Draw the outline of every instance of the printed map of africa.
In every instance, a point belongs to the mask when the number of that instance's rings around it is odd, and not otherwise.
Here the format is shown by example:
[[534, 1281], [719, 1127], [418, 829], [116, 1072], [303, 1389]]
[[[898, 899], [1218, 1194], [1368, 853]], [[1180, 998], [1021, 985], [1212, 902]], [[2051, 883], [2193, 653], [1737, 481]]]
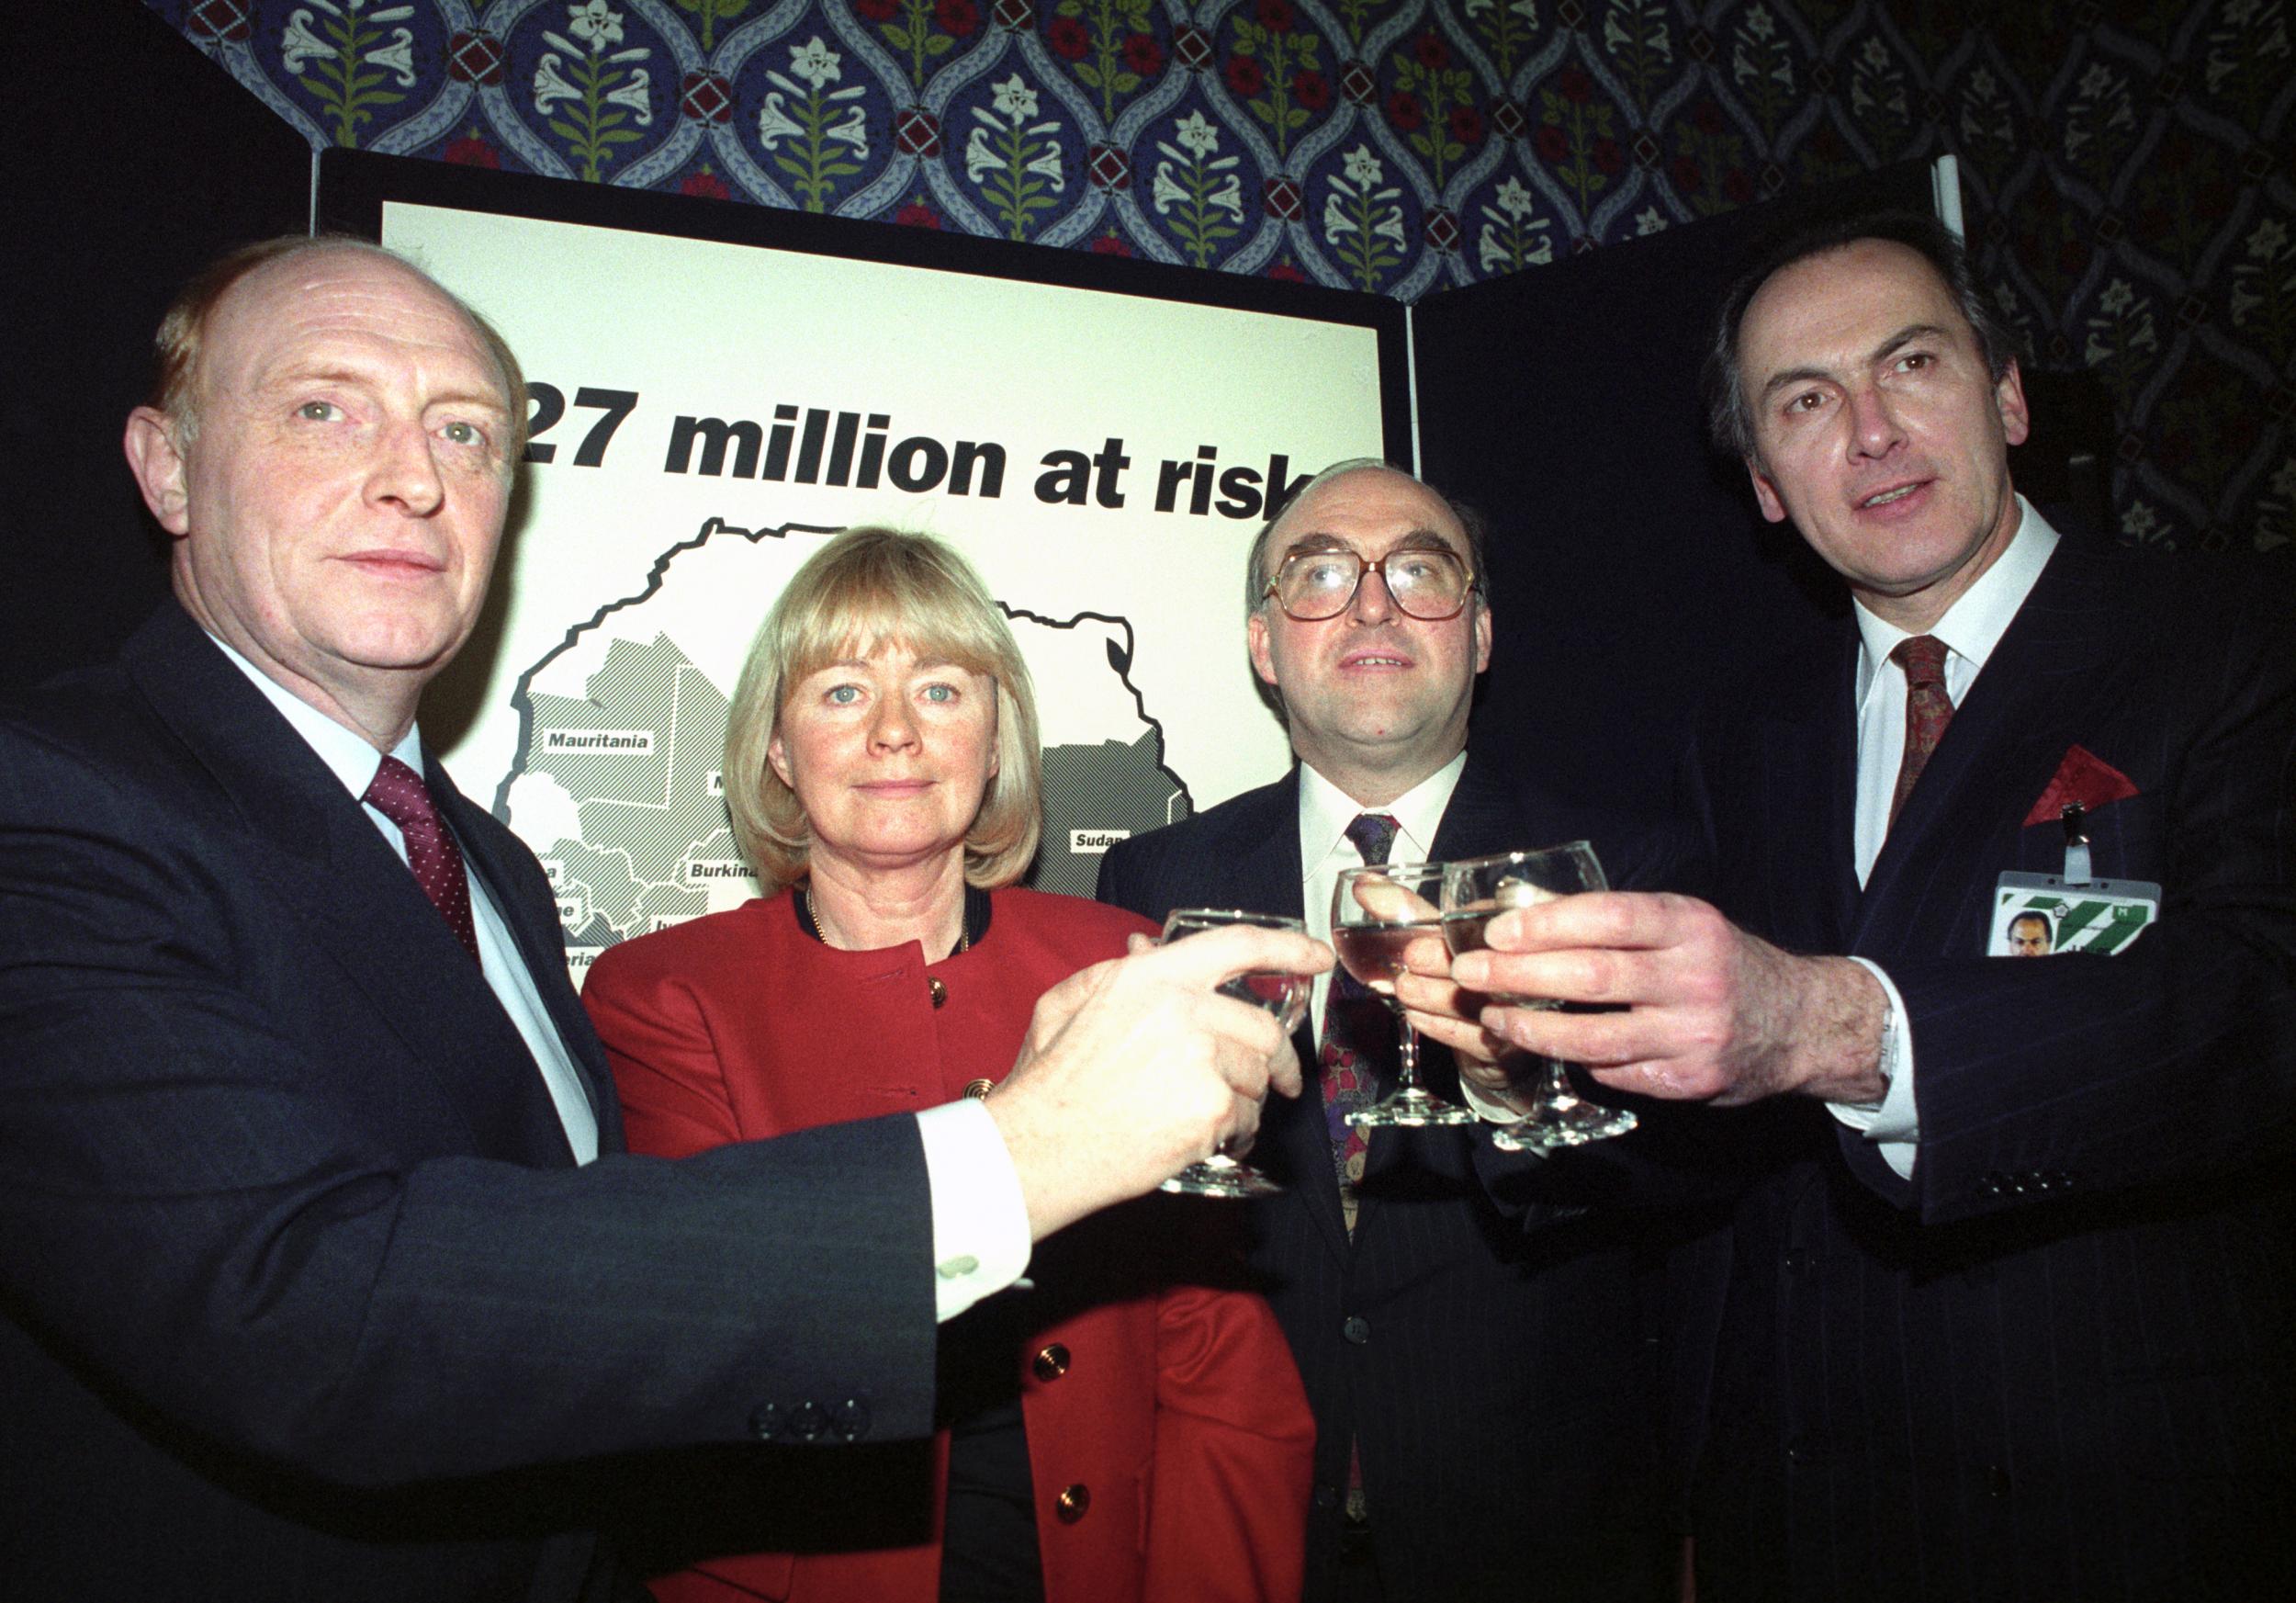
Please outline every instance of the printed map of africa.
[[[661, 556], [642, 593], [607, 604], [520, 676], [512, 698], [521, 724], [517, 748], [492, 809], [536, 852], [557, 891], [561, 920], [576, 979], [603, 948], [628, 937], [743, 902], [760, 889], [737, 853], [725, 807], [722, 766], [728, 700], [754, 627], [790, 576], [829, 531], [795, 525], [746, 530], [712, 518], [694, 537]], [[1125, 619], [1096, 614], [1048, 618], [1002, 604], [1031, 672], [1042, 727], [1045, 817], [1042, 843], [1030, 883], [1047, 890], [1090, 896], [1107, 844], [1187, 815], [1185, 785], [1162, 764], [1162, 732], [1128, 679], [1134, 638]]]

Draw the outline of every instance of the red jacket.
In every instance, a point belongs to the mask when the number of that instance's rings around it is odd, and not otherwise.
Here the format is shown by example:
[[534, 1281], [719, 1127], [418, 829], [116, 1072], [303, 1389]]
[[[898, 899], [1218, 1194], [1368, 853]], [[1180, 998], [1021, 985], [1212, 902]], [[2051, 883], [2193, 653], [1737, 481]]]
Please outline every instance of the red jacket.
[[[1272, 1603], [1298, 1597], [1314, 1431], [1285, 1338], [1257, 1295], [1128, 1277], [1186, 1210], [1224, 1206], [1192, 1200], [1151, 1216], [1156, 1202], [1115, 1209], [1041, 1245], [1030, 1271], [1048, 1319], [1017, 1352], [1047, 1603]], [[609, 1052], [633, 1151], [674, 1156], [831, 1123], [915, 1111], [961, 1096], [970, 1081], [1002, 1078], [1018, 1054], [1037, 996], [1080, 966], [1123, 953], [1126, 933], [1149, 928], [1134, 916], [1082, 900], [1011, 888], [994, 893], [990, 931], [976, 946], [928, 967], [917, 943], [865, 954], [829, 949], [802, 931], [786, 894], [612, 947], [590, 971], [583, 996]], [[870, 1550], [716, 1557], [652, 1583], [663, 1603], [723, 1603], [726, 1599], [930, 1600], [938, 1594], [946, 1433], [936, 1447], [928, 1541]], [[1060, 1286], [1113, 1278], [1125, 1291], [1081, 1307]], [[888, 1529], [918, 1530], [919, 1509], [886, 1507]], [[928, 975], [945, 988], [944, 1005], [932, 1004]], [[850, 1529], [854, 1510], [840, 1506], [837, 1526]], [[918, 1494], [887, 1486], [889, 1504]]]

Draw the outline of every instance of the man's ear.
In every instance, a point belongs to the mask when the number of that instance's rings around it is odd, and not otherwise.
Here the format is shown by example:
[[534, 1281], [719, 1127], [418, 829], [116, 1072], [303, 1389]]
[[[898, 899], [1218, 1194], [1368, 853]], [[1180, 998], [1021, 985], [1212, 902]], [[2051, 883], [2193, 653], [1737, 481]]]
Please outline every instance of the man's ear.
[[1760, 508], [1767, 522], [1779, 523], [1787, 521], [1788, 514], [1772, 481], [1755, 457], [1748, 456], [1743, 459]]
[[1260, 680], [1270, 686], [1276, 685], [1277, 678], [1270, 649], [1268, 627], [1264, 607], [1255, 609], [1247, 620], [1247, 642], [1251, 661]]
[[181, 537], [188, 533], [188, 495], [186, 460], [169, 419], [152, 408], [141, 405], [129, 413], [123, 441], [124, 453], [148, 508], [161, 526], [173, 536]]
[[1492, 638], [1492, 625], [1489, 607], [1478, 599], [1474, 603], [1475, 621], [1473, 626], [1475, 650], [1473, 672], [1480, 674], [1487, 670], [1491, 656]]
[[2021, 371], [2013, 357], [2008, 363], [1996, 389], [1997, 406], [2003, 424], [2006, 442], [2011, 446], [2020, 445], [2028, 438], [2030, 432], [2030, 414], [2021, 386]]

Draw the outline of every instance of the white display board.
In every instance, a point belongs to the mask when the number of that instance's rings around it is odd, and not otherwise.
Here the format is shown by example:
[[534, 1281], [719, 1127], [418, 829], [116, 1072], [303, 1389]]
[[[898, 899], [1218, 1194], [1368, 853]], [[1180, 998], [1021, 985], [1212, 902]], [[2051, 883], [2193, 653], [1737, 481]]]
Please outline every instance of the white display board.
[[754, 895], [725, 823], [720, 774], [726, 704], [753, 632], [786, 579], [832, 529], [865, 522], [933, 532], [965, 552], [1011, 617], [1034, 678], [1047, 751], [1047, 831], [1036, 884], [1088, 894], [1105, 843], [1277, 777], [1289, 761], [1281, 728], [1259, 697], [1245, 655], [1243, 568], [1272, 475], [1294, 482], [1338, 457], [1383, 454], [1378, 332], [1365, 325], [653, 232], [394, 201], [382, 206], [381, 235], [496, 322], [536, 387], [535, 439], [484, 637], [444, 688], [463, 711], [441, 752], [458, 784], [518, 830], [551, 872], [578, 969], [606, 943]]

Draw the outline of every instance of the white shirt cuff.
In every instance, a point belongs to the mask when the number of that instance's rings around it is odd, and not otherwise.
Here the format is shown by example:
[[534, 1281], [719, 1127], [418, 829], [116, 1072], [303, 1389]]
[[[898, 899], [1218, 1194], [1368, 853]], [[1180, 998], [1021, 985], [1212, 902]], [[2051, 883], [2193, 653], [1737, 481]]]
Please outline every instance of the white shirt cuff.
[[1914, 1059], [1909, 1026], [1901, 995], [1886, 973], [1874, 963], [1861, 957], [1851, 957], [1878, 980], [1886, 996], [1887, 1014], [1884, 1028], [1879, 1068], [1890, 1087], [1879, 1103], [1828, 1103], [1837, 1119], [1875, 1145], [1886, 1163], [1902, 1179], [1911, 1178], [1919, 1140], [1918, 1113], [1914, 1085]]
[[1525, 1111], [1494, 1099], [1462, 1073], [1458, 1078], [1463, 1103], [1482, 1121], [1510, 1127], [1520, 1123], [1525, 1117]]
[[967, 1097], [917, 1114], [931, 1198], [936, 1319], [945, 1323], [981, 1300], [1017, 1282], [1028, 1265], [1032, 1247], [1025, 1201], [1015, 1168], [993, 1119], [979, 1099]]

